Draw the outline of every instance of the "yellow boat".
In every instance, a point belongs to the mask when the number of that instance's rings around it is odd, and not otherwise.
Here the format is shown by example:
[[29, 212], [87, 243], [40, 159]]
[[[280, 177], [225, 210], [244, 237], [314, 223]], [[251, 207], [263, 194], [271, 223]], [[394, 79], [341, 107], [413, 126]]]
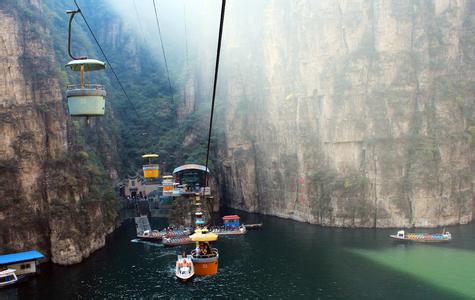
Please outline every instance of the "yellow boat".
[[217, 235], [213, 233], [209, 233], [207, 229], [203, 229], [197, 228], [194, 234], [190, 236], [192, 241], [196, 242], [196, 248], [191, 253], [193, 264], [195, 269], [194, 271], [196, 275], [200, 276], [213, 275], [217, 274], [218, 268], [218, 264], [219, 254], [218, 249], [210, 247], [210, 242], [214, 242], [218, 239]]

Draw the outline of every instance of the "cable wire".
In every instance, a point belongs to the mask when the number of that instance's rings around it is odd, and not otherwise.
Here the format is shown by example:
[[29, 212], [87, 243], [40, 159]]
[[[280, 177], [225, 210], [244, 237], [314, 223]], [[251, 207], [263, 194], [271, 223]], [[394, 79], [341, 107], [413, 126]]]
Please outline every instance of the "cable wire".
[[165, 64], [167, 75], [169, 86], [171, 96], [173, 101], [174, 101], [172, 86], [171, 84], [169, 70], [164, 47], [162, 38], [159, 20], [156, 6], [155, 1], [156, 0], [153, 0], [154, 9], [156, 21], [158, 29], [159, 37], [161, 45], [162, 52]]
[[188, 47], [187, 31], [186, 18], [186, 9], [185, 0], [183, 0], [183, 7], [184, 25], [185, 41], [185, 45], [186, 53], [185, 51], [186, 59], [186, 66], [188, 67], [189, 62]]
[[139, 16], [138, 11], [135, 0], [133, 0], [133, 4], [137, 21], [139, 28], [140, 33], [142, 42], [145, 43], [145, 36], [142, 24]]
[[[220, 23], [218, 39], [217, 51], [215, 69], [214, 77], [213, 90], [211, 110], [209, 125], [208, 142], [207, 146], [206, 163], [206, 171], [208, 168], [209, 157], [211, 138], [212, 128], [215, 102], [218, 74], [220, 57], [222, 37], [224, 21], [225, 11], [226, 0], [222, 0]], [[205, 185], [208, 186], [208, 179]]]
[[76, 5], [78, 10], [84, 21], [92, 36], [99, 48], [102, 54], [106, 60], [119, 85], [127, 100], [131, 105], [133, 109], [137, 116], [138, 117], [139, 115], [134, 104], [131, 100], [123, 86], [120, 80], [113, 67], [103, 49], [96, 37], [92, 29], [86, 19], [76, 0], [74, 0], [75, 5]]

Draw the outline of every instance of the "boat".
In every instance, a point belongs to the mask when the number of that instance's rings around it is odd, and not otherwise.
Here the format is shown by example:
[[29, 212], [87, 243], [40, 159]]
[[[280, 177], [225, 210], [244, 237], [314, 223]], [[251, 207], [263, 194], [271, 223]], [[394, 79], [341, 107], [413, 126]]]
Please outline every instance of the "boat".
[[221, 235], [239, 235], [244, 234], [247, 232], [246, 227], [240, 224], [240, 217], [237, 215], [227, 215], [229, 216], [225, 216], [221, 219], [223, 219], [224, 226], [220, 227], [214, 227], [211, 231], [216, 234]]
[[403, 241], [407, 241], [425, 243], [436, 243], [447, 242], [451, 240], [452, 238], [450, 232], [436, 233], [408, 233], [406, 234], [404, 230], [399, 230], [396, 235], [390, 235], [390, 237], [396, 240]]
[[247, 231], [246, 227], [242, 225], [238, 227], [231, 227], [233, 228], [227, 227], [213, 227], [211, 228], [211, 232], [216, 234], [219, 235], [241, 235], [246, 233]]
[[218, 235], [213, 233], [208, 232], [208, 230], [204, 228], [196, 228], [194, 234], [190, 236], [190, 239], [196, 243], [196, 247], [191, 253], [194, 269], [196, 275], [201, 276], [213, 275], [217, 274], [218, 268], [219, 253], [217, 248], [211, 248], [210, 243], [218, 239]]
[[186, 281], [190, 279], [194, 276], [194, 268], [191, 255], [185, 255], [178, 255], [178, 258], [176, 263], [176, 267], [175, 271], [176, 277], [183, 281]]
[[159, 231], [155, 230], [146, 230], [140, 233], [137, 233], [137, 238], [141, 240], [150, 241], [157, 241], [162, 240], [162, 236]]
[[192, 232], [189, 228], [184, 228], [186, 229], [164, 229], [160, 231], [160, 234], [164, 237], [172, 238], [173, 237], [185, 237], [189, 236]]
[[247, 230], [260, 229], [263, 225], [262, 223], [258, 223], [256, 224], [243, 224], [243, 225]]
[[10, 286], [18, 283], [27, 279], [32, 276], [37, 275], [37, 266], [44, 257], [44, 255], [39, 252], [35, 250], [29, 250], [31, 251], [26, 251], [1, 255], [0, 256], [0, 288]]
[[18, 282], [18, 278], [15, 272], [17, 270], [13, 269], [5, 269], [7, 270], [0, 271], [0, 288], [2, 288], [10, 286]]
[[194, 242], [187, 236], [183, 236], [179, 237], [163, 237], [162, 242], [162, 244], [166, 247], [172, 247], [189, 244], [193, 244]]
[[152, 241], [158, 241], [162, 239], [162, 234], [157, 230], [152, 230], [147, 216], [141, 216], [139, 217], [135, 217], [136, 229], [136, 234], [137, 238], [141, 240]]

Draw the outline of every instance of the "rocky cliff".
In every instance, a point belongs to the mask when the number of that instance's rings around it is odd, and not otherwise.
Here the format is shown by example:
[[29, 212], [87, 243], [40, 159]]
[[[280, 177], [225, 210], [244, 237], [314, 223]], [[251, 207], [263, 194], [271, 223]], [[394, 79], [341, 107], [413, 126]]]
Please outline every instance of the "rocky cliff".
[[[384, 1], [380, 0], [332, 1], [275, 1], [243, 1], [230, 2], [227, 10], [218, 102], [226, 109], [219, 110], [218, 118], [216, 160], [224, 200], [230, 207], [329, 226], [364, 227], [436, 226], [471, 222], [473, 213], [475, 155], [475, 38], [475, 6], [473, 1]], [[251, 11], [241, 9], [247, 5], [257, 7]]]
[[59, 78], [65, 78], [60, 63], [55, 56], [54, 42], [49, 21], [56, 17], [40, 0], [25, 1], [0, 1], [0, 138], [2, 142], [0, 146], [0, 238], [1, 253], [17, 250], [38, 249], [58, 264], [70, 264], [79, 262], [104, 244], [106, 235], [114, 226], [116, 217], [115, 198], [105, 182], [118, 174], [111, 165], [106, 171], [91, 161], [90, 154], [85, 148], [83, 140], [90, 135], [102, 136], [103, 127], [99, 121], [94, 121], [88, 126], [77, 121], [72, 122], [67, 114]]

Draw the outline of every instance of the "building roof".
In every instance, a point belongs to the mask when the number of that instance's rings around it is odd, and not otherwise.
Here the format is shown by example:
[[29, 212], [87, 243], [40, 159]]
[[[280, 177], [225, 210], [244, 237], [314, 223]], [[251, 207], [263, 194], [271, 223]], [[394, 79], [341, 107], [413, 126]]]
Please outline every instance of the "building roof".
[[221, 219], [226, 220], [236, 220], [241, 218], [237, 215], [227, 215], [229, 216], [225, 216]]
[[176, 168], [173, 170], [173, 174], [186, 170], [196, 170], [205, 171], [209, 173], [209, 168], [206, 168], [206, 166], [195, 164], [186, 164], [181, 166], [180, 166]]
[[36, 260], [43, 258], [44, 258], [44, 255], [39, 252], [35, 250], [31, 250], [31, 251], [20, 252], [11, 254], [4, 255], [0, 255], [0, 265], [3, 265], [15, 263], [27, 261]]

